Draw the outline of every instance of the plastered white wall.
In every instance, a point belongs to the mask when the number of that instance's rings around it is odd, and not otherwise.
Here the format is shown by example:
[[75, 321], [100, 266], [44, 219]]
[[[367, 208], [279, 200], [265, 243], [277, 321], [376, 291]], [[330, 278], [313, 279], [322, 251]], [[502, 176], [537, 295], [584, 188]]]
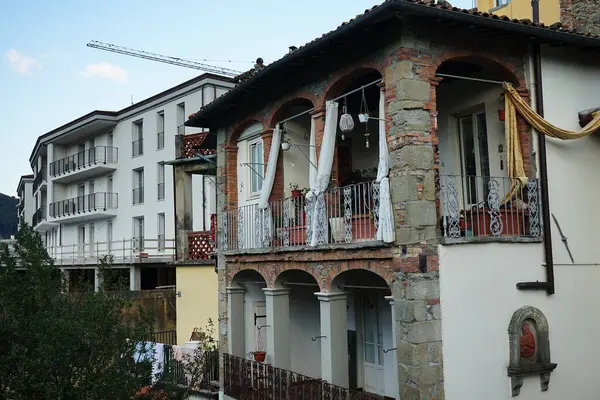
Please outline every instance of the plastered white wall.
[[290, 291], [290, 332], [291, 370], [304, 375], [316, 378], [321, 378], [321, 340], [314, 341], [310, 338], [320, 336], [320, 306], [318, 298], [314, 294], [316, 288], [308, 287], [292, 287]]

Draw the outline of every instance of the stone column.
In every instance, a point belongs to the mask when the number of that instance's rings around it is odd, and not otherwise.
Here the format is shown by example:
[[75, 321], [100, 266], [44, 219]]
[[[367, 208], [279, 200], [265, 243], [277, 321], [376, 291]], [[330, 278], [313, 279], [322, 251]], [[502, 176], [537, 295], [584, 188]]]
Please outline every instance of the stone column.
[[131, 266], [130, 269], [130, 290], [133, 291], [141, 290], [141, 268], [138, 266]]
[[290, 328], [289, 305], [289, 289], [277, 288], [273, 289], [269, 288], [265, 288], [266, 304], [267, 326], [267, 355], [270, 359], [270, 363], [275, 367], [289, 370], [291, 366], [290, 343]]
[[[396, 350], [391, 350], [389, 354], [393, 354], [394, 361], [390, 367], [394, 370], [392, 376], [397, 377], [399, 376], [398, 371], [398, 356], [397, 358], [398, 350], [397, 352], [399, 339], [397, 335], [396, 316], [395, 300], [393, 296], [385, 296], [385, 300], [387, 300], [391, 306], [392, 336], [392, 348], [396, 347]], [[394, 389], [393, 392], [396, 400], [399, 399], [399, 388], [398, 379], [394, 379], [393, 384]]]
[[103, 278], [98, 267], [94, 268], [94, 291], [97, 292], [98, 292], [103, 282]]
[[179, 167], [175, 166], [174, 171], [175, 199], [175, 219], [176, 223], [175, 232], [176, 248], [177, 260], [185, 260], [188, 256], [188, 244], [187, 235], [193, 228], [193, 209], [192, 186], [192, 175]]
[[244, 295], [245, 289], [237, 287], [226, 287], [227, 295], [228, 336], [228, 353], [234, 356], [245, 358], [245, 340], [244, 317]]
[[322, 379], [332, 384], [347, 388], [349, 384], [348, 355], [347, 338], [347, 297], [346, 293], [319, 293], [316, 294], [320, 302], [320, 320], [321, 334], [322, 338], [319, 339], [321, 344], [321, 367]]

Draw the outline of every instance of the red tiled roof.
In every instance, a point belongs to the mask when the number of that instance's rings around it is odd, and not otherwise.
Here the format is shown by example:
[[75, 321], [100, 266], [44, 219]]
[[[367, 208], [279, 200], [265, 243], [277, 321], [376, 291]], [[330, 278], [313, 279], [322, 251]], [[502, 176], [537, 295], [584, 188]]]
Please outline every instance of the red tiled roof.
[[[446, 3], [438, 4], [434, 1], [412, 0], [386, 0], [382, 3], [373, 6], [330, 31], [290, 52], [269, 65], [259, 69], [252, 69], [241, 74], [234, 78], [237, 83], [236, 87], [223, 95], [215, 101], [204, 106], [197, 112], [190, 115], [189, 120], [207, 109], [211, 109], [226, 101], [240, 91], [241, 84], [255, 80], [266, 72], [278, 65], [283, 64], [289, 58], [299, 51], [358, 21], [363, 20], [379, 8], [395, 5], [411, 5], [413, 14], [431, 15], [426, 11], [434, 9], [440, 12], [439, 18], [461, 15], [473, 17], [473, 22], [485, 20], [505, 23], [507, 27], [523, 27], [534, 28], [534, 32], [527, 32], [533, 36], [538, 35], [542, 32], [552, 32], [565, 35], [556, 41], [562, 40], [569, 42], [568, 38], [579, 37], [593, 39], [600, 39], [598, 35], [577, 32], [577, 30], [564, 27], [558, 22], [548, 26], [542, 23], [534, 23], [528, 19], [512, 19], [506, 16], [501, 16], [487, 12], [481, 12], [477, 8], [465, 9], [451, 6]], [[600, 40], [598, 41], [593, 47], [600, 47]]]

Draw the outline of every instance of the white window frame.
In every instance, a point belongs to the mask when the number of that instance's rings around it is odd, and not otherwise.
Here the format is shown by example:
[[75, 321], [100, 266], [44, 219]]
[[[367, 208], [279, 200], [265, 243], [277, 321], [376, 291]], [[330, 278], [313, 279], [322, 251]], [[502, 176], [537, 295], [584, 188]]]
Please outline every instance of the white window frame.
[[[164, 162], [161, 162], [157, 163], [157, 200], [161, 201], [165, 199], [166, 195], [166, 189], [165, 180], [166, 170]], [[161, 191], [161, 183], [162, 185], [162, 194]]]
[[[144, 147], [143, 143], [144, 135], [143, 118], [132, 122], [132, 157], [136, 157], [144, 155]], [[141, 141], [141, 143], [139, 146], [139, 153], [136, 154], [134, 150], [135, 150], [134, 143], [138, 142]]]
[[185, 133], [185, 125], [184, 127], [185, 119], [185, 102], [182, 102], [176, 105], [178, 106], [176, 107], [177, 111], [176, 117], [177, 129], [177, 134], [184, 135]]
[[[165, 145], [165, 118], [164, 111], [161, 111], [157, 112], [157, 150], [161, 150], [164, 149]], [[162, 138], [161, 140], [161, 136], [162, 134]]]
[[[264, 154], [264, 144], [262, 138], [258, 138], [247, 142], [248, 162], [248, 197], [256, 197], [260, 196], [260, 192], [263, 184], [265, 175]], [[253, 148], [260, 144], [262, 157], [258, 160], [254, 160], [252, 155], [253, 153]], [[257, 190], [253, 190], [254, 185], [252, 184], [256, 181]], [[255, 173], [257, 172], [261, 173], [262, 177], [260, 177]]]

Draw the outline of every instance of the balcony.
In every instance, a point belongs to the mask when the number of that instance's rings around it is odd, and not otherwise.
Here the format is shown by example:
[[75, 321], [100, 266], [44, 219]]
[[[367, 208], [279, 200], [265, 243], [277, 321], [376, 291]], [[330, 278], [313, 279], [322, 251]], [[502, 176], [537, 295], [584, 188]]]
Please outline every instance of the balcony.
[[143, 137], [142, 139], [136, 140], [132, 142], [132, 157], [135, 157], [140, 156], [144, 154], [144, 144]]
[[322, 201], [309, 201], [303, 195], [270, 202], [267, 210], [260, 210], [256, 204], [225, 210], [222, 217], [222, 239], [223, 250], [240, 250], [301, 247], [309, 245], [313, 236], [311, 223], [313, 215], [321, 221], [315, 225], [317, 230], [313, 239], [317, 245], [342, 244], [375, 241], [379, 217], [379, 185], [376, 180], [342, 187], [337, 187], [327, 190], [323, 195]]
[[63, 183], [67, 183], [102, 175], [115, 171], [118, 160], [118, 151], [117, 147], [97, 146], [74, 154], [55, 161], [50, 164], [50, 174], [53, 178], [53, 182]]
[[47, 172], [46, 168], [42, 168], [37, 174], [33, 182], [33, 193], [36, 193], [40, 187], [42, 187], [46, 185], [47, 181]]
[[61, 222], [79, 222], [115, 217], [118, 205], [118, 193], [111, 193], [99, 192], [55, 202], [50, 204], [50, 217]]
[[313, 378], [266, 364], [233, 356], [229, 354], [223, 354], [224, 364], [224, 394], [234, 399], [284, 399], [307, 400], [342, 399], [361, 400], [381, 400], [383, 397], [366, 392], [355, 391], [331, 384], [324, 380]]
[[175, 240], [171, 239], [166, 239], [163, 235], [153, 239], [134, 237], [134, 238], [110, 241], [111, 242], [104, 241], [76, 243], [59, 246], [47, 246], [48, 253], [55, 261], [56, 265], [97, 265], [99, 259], [105, 256], [112, 257], [114, 264], [153, 263], [158, 263], [173, 262], [175, 259]]
[[46, 221], [47, 217], [46, 208], [42, 206], [33, 214], [32, 219], [32, 227], [35, 228], [40, 224], [45, 221]]
[[[445, 243], [483, 242], [494, 241], [516, 242], [538, 241], [542, 240], [539, 180], [530, 177], [525, 184], [513, 190], [509, 177], [492, 177], [457, 175], [440, 175], [440, 209], [442, 233]], [[510, 192], [514, 191], [511, 197]]]

